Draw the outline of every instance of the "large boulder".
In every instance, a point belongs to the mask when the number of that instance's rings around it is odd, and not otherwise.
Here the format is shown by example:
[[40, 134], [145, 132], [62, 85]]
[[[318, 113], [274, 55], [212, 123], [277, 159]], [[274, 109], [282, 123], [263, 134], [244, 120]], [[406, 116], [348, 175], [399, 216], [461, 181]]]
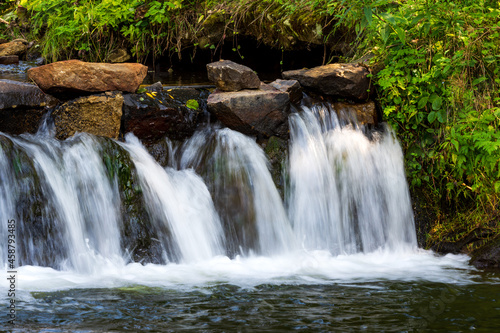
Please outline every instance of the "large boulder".
[[22, 39], [16, 39], [14, 40], [6, 43], [0, 44], [0, 56], [5, 56], [20, 55], [26, 52], [28, 47], [28, 43], [26, 40]]
[[44, 91], [54, 95], [63, 97], [79, 95], [85, 95], [109, 91], [114, 91], [135, 92], [147, 74], [147, 67], [141, 64], [133, 63], [114, 64], [104, 63], [94, 63], [84, 62], [77, 60], [67, 60], [29, 69], [28, 72], [28, 77], [32, 80]]
[[47, 108], [53, 107], [59, 102], [53, 96], [47, 95], [36, 86], [31, 84], [8, 80], [0, 80], [0, 132], [12, 134], [33, 133], [37, 131], [42, 116], [47, 112]]
[[130, 94], [124, 96], [124, 100], [122, 126], [122, 133], [132, 132], [145, 143], [150, 143], [165, 137], [175, 140], [181, 140], [191, 136], [194, 132], [202, 118], [206, 108], [206, 99], [209, 94], [207, 90], [188, 88], [184, 88], [164, 90], [157, 85], [149, 91], [139, 94]]
[[348, 116], [353, 115], [355, 116], [358, 123], [365, 125], [377, 125], [378, 122], [376, 109], [374, 101], [370, 101], [366, 103], [356, 103], [356, 104], [344, 102], [336, 102], [332, 105], [334, 110], [339, 114], [343, 113]]
[[228, 60], [223, 60], [207, 64], [208, 79], [216, 85], [217, 89], [224, 91], [238, 91], [244, 89], [258, 89], [260, 86], [260, 81], [256, 73], [246, 66], [241, 65]]
[[123, 97], [120, 93], [115, 93], [108, 92], [103, 94], [81, 97], [77, 99], [67, 102], [56, 108], [52, 114], [56, 131], [56, 137], [62, 140], [74, 135], [77, 132], [86, 132], [92, 134], [116, 139], [118, 138], [122, 113]]
[[370, 71], [365, 66], [358, 64], [344, 64], [337, 63], [308, 69], [294, 70], [283, 72], [283, 78], [297, 80], [303, 86], [323, 94], [342, 98], [358, 100], [365, 100], [369, 98], [371, 82], [369, 77]]
[[216, 116], [223, 124], [232, 129], [248, 135], [255, 135], [262, 138], [267, 138], [274, 135], [283, 138], [288, 137], [288, 116], [290, 108], [290, 101], [288, 93], [283, 92], [267, 85], [263, 84], [260, 90], [244, 90], [236, 92], [226, 92], [216, 91], [210, 95], [207, 101], [208, 110]]

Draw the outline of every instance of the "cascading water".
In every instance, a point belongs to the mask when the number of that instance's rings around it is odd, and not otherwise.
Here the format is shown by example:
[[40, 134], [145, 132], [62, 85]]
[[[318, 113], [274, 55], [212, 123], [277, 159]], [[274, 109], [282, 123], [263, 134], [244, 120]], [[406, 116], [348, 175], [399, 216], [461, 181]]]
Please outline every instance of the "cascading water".
[[[15, 137], [0, 136], [0, 218], [17, 220], [18, 262], [26, 289], [86, 287], [118, 286], [133, 283], [167, 286], [182, 284], [195, 285], [224, 281], [245, 285], [261, 283], [323, 283], [327, 281], [372, 278], [420, 278], [440, 280], [446, 275], [446, 267], [462, 266], [467, 259], [440, 259], [417, 250], [409, 196], [404, 174], [401, 150], [390, 129], [374, 133], [369, 140], [357, 126], [341, 126], [334, 112], [323, 106], [311, 106], [291, 115], [291, 135], [284, 204], [272, 180], [267, 159], [255, 140], [228, 129], [213, 126], [200, 130], [189, 140], [170, 149], [167, 167], [160, 166], [133, 135], [128, 135], [124, 144], [82, 133], [63, 142], [40, 134]], [[6, 255], [2, 247], [0, 262], [6, 267]], [[6, 227], [2, 224], [0, 237], [6, 239]]]
[[379, 248], [387, 248], [393, 251], [416, 248], [416, 238], [410, 200], [403, 167], [401, 150], [391, 130], [387, 129], [382, 133], [374, 133], [374, 140], [369, 140], [362, 131], [350, 125], [341, 127], [335, 112], [322, 105], [316, 105], [303, 112], [291, 114], [291, 138], [290, 169], [291, 189], [289, 205], [289, 215], [298, 238], [306, 249], [327, 249], [333, 254], [364, 252], [371, 252]]

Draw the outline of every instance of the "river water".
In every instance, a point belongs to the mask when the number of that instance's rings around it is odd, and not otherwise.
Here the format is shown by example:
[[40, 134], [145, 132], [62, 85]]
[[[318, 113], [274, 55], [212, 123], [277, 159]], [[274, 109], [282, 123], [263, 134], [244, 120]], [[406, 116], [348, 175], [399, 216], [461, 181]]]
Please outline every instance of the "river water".
[[[366, 331], [370, 332], [441, 331], [467, 331], [492, 332], [500, 329], [500, 275], [473, 269], [465, 255], [439, 255], [417, 247], [411, 203], [405, 178], [402, 151], [390, 128], [369, 133], [355, 122], [339, 120], [333, 111], [321, 105], [306, 106], [290, 117], [291, 136], [288, 159], [284, 166], [285, 190], [282, 199], [272, 180], [266, 155], [253, 139], [215, 124], [200, 130], [190, 139], [181, 143], [166, 142], [170, 150], [168, 166], [160, 166], [135, 137], [129, 133], [125, 142], [111, 142], [82, 133], [61, 143], [45, 132], [15, 137], [0, 134], [0, 216], [1, 264], [5, 269], [5, 278], [0, 279], [1, 330], [57, 332], [164, 331]], [[117, 156], [127, 157], [119, 162], [135, 171], [135, 183], [146, 213], [142, 220], [130, 222], [123, 209], [126, 204], [116, 175], [111, 174], [104, 155], [111, 144]], [[138, 243], [124, 240], [144, 239], [144, 232], [149, 237], [142, 250], [152, 254], [136, 261]], [[15, 237], [16, 262], [9, 262], [7, 242]], [[15, 297], [9, 297], [10, 277], [15, 274]], [[14, 299], [15, 325], [10, 324], [8, 314]], [[15, 220], [15, 231], [11, 233], [7, 223]]]

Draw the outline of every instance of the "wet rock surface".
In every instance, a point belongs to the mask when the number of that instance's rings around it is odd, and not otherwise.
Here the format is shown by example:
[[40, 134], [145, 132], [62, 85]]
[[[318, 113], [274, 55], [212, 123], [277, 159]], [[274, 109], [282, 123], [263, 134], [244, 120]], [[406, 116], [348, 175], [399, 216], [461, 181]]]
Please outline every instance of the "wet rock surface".
[[146, 143], [150, 143], [165, 137], [175, 140], [181, 140], [191, 136], [194, 132], [206, 114], [206, 99], [210, 93], [204, 89], [181, 88], [164, 90], [157, 87], [154, 90], [139, 94], [130, 94], [124, 96], [124, 100], [122, 126], [122, 133], [126, 133], [131, 132]]
[[28, 43], [26, 40], [22, 39], [16, 39], [9, 42], [0, 44], [0, 56], [11, 56], [16, 55], [18, 56], [23, 54], [27, 51], [28, 47]]

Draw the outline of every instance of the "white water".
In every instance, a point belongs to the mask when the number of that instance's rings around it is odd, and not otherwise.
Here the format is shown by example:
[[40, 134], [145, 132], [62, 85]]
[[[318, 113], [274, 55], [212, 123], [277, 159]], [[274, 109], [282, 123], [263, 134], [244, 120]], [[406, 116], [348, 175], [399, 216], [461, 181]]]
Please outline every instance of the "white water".
[[[423, 280], [452, 283], [469, 281], [467, 256], [438, 257], [431, 252], [417, 249], [410, 201], [404, 173], [401, 149], [389, 130], [370, 141], [358, 130], [339, 126], [337, 118], [324, 109], [306, 109], [299, 115], [293, 115], [291, 120], [290, 185], [286, 210], [272, 181], [264, 153], [252, 139], [227, 129], [218, 129], [198, 133], [182, 147], [180, 162], [164, 169], [151, 157], [134, 136], [127, 136], [127, 142], [120, 145], [130, 153], [154, 228], [171, 232], [160, 233], [156, 240], [165, 249], [164, 260], [169, 261], [167, 247], [175, 248], [174, 261], [165, 265], [130, 263], [127, 253], [132, 250], [121, 248], [120, 230], [121, 226], [120, 201], [116, 181], [109, 181], [100, 154], [99, 144], [92, 136], [82, 135], [63, 145], [52, 138], [30, 136], [11, 139], [33, 159], [45, 195], [50, 199], [45, 207], [53, 207], [44, 219], [54, 219], [52, 228], [60, 228], [64, 241], [64, 260], [55, 265], [58, 269], [27, 265], [19, 268], [18, 285], [19, 290], [49, 290], [137, 285], [190, 288], [220, 283], [228, 283], [248, 287], [263, 283], [291, 284], [342, 283], [381, 280]], [[20, 219], [14, 210], [19, 184], [5, 154], [0, 150], [0, 217]], [[39, 250], [34, 242], [17, 245], [30, 247], [30, 253]], [[212, 170], [200, 177], [194, 170]], [[6, 228], [2, 224], [1, 238], [5, 240]], [[233, 251], [230, 244], [236, 243], [240, 250]], [[2, 261], [6, 266], [5, 253], [0, 251]], [[3, 279], [0, 285], [7, 288], [7, 281]], [[223, 211], [217, 211], [216, 200]]]

